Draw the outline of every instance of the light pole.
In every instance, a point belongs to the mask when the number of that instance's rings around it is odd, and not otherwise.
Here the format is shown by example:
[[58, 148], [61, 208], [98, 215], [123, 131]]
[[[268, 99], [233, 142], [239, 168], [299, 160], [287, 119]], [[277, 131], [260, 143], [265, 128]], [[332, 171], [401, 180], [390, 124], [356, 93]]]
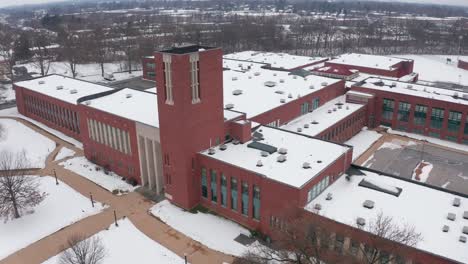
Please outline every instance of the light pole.
[[458, 55], [458, 60], [460, 60], [461, 50], [461, 43], [463, 39], [463, 35], [461, 35], [459, 36], [459, 40]]

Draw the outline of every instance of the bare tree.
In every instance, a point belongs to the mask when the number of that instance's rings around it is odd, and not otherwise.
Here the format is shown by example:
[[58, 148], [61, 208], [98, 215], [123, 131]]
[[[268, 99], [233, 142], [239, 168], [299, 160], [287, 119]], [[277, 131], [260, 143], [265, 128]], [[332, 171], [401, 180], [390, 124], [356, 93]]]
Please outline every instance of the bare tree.
[[43, 76], [47, 75], [50, 67], [50, 63], [51, 55], [49, 49], [49, 45], [50, 43], [44, 35], [40, 33], [39, 33], [34, 36], [33, 41], [33, 57], [35, 66], [37, 66], [40, 70], [42, 76]]
[[82, 51], [83, 51], [80, 45], [81, 40], [79, 36], [74, 34], [63, 31], [61, 31], [58, 38], [62, 48], [61, 53], [61, 57], [65, 62], [67, 66], [70, 70], [73, 78], [76, 78], [77, 74], [77, 65], [81, 57], [83, 57]]
[[13, 73], [13, 68], [15, 64], [15, 59], [13, 51], [14, 45], [16, 38], [14, 32], [8, 28], [1, 26], [0, 29], [0, 60], [4, 60], [6, 63], [8, 74], [10, 79], [13, 81], [14, 76]]
[[2, 151], [0, 154], [0, 217], [5, 217], [7, 220], [11, 218], [20, 218], [23, 213], [32, 207], [36, 206], [43, 201], [47, 194], [39, 192], [39, 182], [34, 177], [26, 176], [27, 173], [28, 163], [24, 152], [18, 153], [16, 155], [7, 151]]
[[[368, 224], [362, 227], [358, 225], [358, 228], [373, 235], [369, 236], [364, 247], [358, 247], [362, 257], [360, 262], [368, 264], [372, 264], [383, 263], [381, 264], [391, 263], [401, 257], [401, 246], [415, 247], [422, 239], [421, 233], [416, 232], [415, 227], [408, 225], [398, 225], [392, 217], [386, 216], [381, 212]], [[393, 242], [392, 244], [387, 242], [384, 240], [389, 240]]]
[[64, 247], [64, 251], [61, 255], [59, 259], [59, 264], [98, 264], [102, 262], [106, 255], [106, 251], [104, 246], [102, 242], [98, 236], [94, 236], [87, 239], [81, 235], [73, 235], [68, 239], [67, 243]]

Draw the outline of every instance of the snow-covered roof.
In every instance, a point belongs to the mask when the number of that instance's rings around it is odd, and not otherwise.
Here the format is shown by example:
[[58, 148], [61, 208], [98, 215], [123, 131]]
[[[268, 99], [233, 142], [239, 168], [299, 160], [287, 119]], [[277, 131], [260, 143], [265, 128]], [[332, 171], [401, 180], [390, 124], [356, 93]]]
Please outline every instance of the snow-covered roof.
[[331, 63], [347, 65], [363, 67], [373, 68], [385, 70], [393, 70], [395, 65], [401, 62], [406, 61], [411, 61], [407, 59], [386, 56], [374, 55], [363, 54], [351, 53], [341, 55], [334, 59], [329, 61]]
[[240, 113], [226, 109], [224, 109], [224, 119], [227, 120], [225, 121], [230, 120], [241, 117], [244, 114]]
[[[326, 103], [313, 111], [301, 116], [282, 126], [282, 128], [291, 131], [311, 136], [315, 136], [321, 133], [321, 132], [334, 125], [363, 107], [365, 106], [361, 104], [347, 103], [346, 100], [346, 95], [342, 95]], [[298, 128], [301, 128], [301, 132], [298, 131]], [[309, 127], [305, 127], [306, 123]]]
[[77, 100], [82, 97], [91, 95], [107, 91], [112, 90], [112, 88], [105, 86], [76, 79], [59, 75], [51, 75], [31, 80], [14, 83], [18, 86], [46, 95], [71, 104], [77, 104]]
[[144, 91], [153, 93], [157, 93], [157, 88], [155, 87], [151, 88], [149, 88], [144, 90]]
[[108, 113], [155, 127], [159, 127], [159, 121], [158, 108], [157, 95], [153, 93], [135, 90], [128, 87], [117, 92], [108, 95], [82, 102], [89, 107], [97, 109]]
[[229, 54], [224, 55], [224, 58], [229, 59], [248, 61], [260, 63], [269, 64], [275, 68], [292, 69], [300, 67], [307, 65], [318, 63], [327, 59], [328, 58], [292, 55], [285, 53], [273, 53], [269, 52], [249, 51], [240, 52]]
[[[294, 187], [299, 188], [312, 179], [346, 152], [350, 149], [345, 146], [307, 137], [305, 136], [275, 128], [261, 126], [255, 131], [262, 134], [263, 139], [257, 142], [277, 148], [277, 151], [264, 158], [261, 154], [261, 150], [247, 146], [254, 140], [241, 144], [228, 143], [226, 151], [219, 148], [215, 148], [215, 154], [210, 155], [208, 149], [200, 153], [203, 155], [245, 169], [264, 176], [272, 180], [286, 184]], [[286, 161], [282, 162], [276, 161], [280, 155], [279, 150], [282, 148], [287, 148]], [[303, 166], [306, 161], [310, 164], [310, 168], [304, 170]], [[258, 161], [262, 162], [262, 166], [257, 166]]]
[[[230, 70], [223, 71], [224, 96], [224, 103], [225, 107], [230, 104], [234, 104], [232, 110], [246, 113], [247, 118], [251, 118], [297, 99], [298, 98], [310, 94], [340, 81], [340, 80], [314, 75], [310, 75], [304, 78], [296, 75], [289, 75], [289, 72], [268, 70], [260, 68], [258, 63], [253, 63], [236, 61], [234, 65], [224, 64], [224, 67], [233, 66]], [[249, 70], [247, 66], [251, 66]]]
[[[351, 226], [356, 226], [356, 219], [360, 217], [365, 219], [366, 224], [375, 219], [380, 212], [385, 216], [392, 217], [395, 224], [403, 225], [407, 224], [415, 227], [416, 232], [422, 233], [422, 241], [417, 244], [417, 248], [464, 263], [468, 263], [468, 245], [459, 241], [464, 226], [468, 226], [468, 220], [463, 219], [463, 213], [468, 210], [468, 199], [420, 185], [367, 171], [361, 171], [365, 175], [353, 175], [349, 182], [344, 175], [331, 185], [321, 194], [306, 206], [307, 210], [314, 211], [313, 206], [318, 203], [321, 205], [320, 215]], [[368, 188], [359, 186], [359, 184], [364, 178], [374, 184], [389, 189], [395, 187], [403, 189], [398, 197]], [[373, 209], [363, 208], [364, 200], [370, 200], [375, 203]], [[461, 200], [461, 204], [458, 208], [452, 205], [453, 201], [457, 196]], [[448, 213], [454, 213], [457, 218], [453, 221], [447, 220]], [[450, 227], [448, 232], [441, 231], [445, 224]], [[330, 200], [326, 200], [328, 192], [334, 197]]]
[[372, 77], [354, 85], [360, 87], [383, 91], [402, 94], [419, 97], [432, 99], [455, 103], [459, 104], [468, 105], [468, 93], [464, 92], [422, 85], [395, 81]]

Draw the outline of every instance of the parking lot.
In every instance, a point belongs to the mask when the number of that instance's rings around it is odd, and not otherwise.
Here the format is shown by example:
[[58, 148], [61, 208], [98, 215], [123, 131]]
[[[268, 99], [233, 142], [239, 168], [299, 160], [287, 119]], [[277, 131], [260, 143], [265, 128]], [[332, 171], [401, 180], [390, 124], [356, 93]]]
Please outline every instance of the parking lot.
[[428, 184], [445, 188], [462, 193], [468, 194], [468, 155], [458, 150], [452, 150], [436, 145], [398, 136], [387, 134], [379, 140], [378, 145], [369, 150], [372, 153], [366, 153], [368, 157], [367, 160], [361, 162], [362, 166], [381, 171], [405, 178], [414, 179], [416, 174], [418, 174], [414, 172], [422, 160], [426, 168], [427, 179], [423, 175], [422, 179]]

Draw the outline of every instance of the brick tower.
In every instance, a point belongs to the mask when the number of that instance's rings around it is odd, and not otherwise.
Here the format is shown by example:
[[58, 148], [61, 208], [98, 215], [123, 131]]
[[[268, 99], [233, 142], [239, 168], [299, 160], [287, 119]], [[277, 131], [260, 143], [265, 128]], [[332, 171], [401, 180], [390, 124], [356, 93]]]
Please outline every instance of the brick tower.
[[178, 206], [188, 209], [194, 207], [199, 201], [201, 187], [199, 172], [196, 159], [196, 153], [220, 142], [224, 137], [222, 49], [193, 45], [164, 50], [155, 53], [156, 71], [156, 85], [157, 89], [161, 144], [163, 156], [163, 168], [166, 197]]

